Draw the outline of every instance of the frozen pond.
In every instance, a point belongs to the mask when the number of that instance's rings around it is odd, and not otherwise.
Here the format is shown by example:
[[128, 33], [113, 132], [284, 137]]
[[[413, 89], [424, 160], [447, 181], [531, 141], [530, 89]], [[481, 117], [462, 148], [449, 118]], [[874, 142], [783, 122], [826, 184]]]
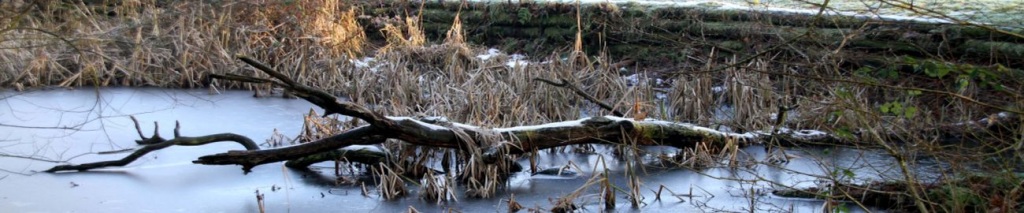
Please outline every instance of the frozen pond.
[[[415, 193], [419, 187], [409, 184], [414, 195], [394, 201], [382, 200], [370, 182], [366, 184], [371, 194], [364, 196], [360, 185], [336, 185], [333, 176], [333, 162], [314, 165], [312, 172], [287, 169], [280, 163], [259, 166], [246, 176], [238, 166], [213, 166], [195, 165], [190, 162], [200, 156], [243, 148], [235, 143], [214, 144], [198, 147], [173, 147], [151, 153], [130, 165], [79, 173], [33, 173], [53, 167], [56, 163], [10, 156], [27, 156], [32, 158], [77, 163], [117, 159], [127, 154], [89, 154], [133, 147], [138, 136], [127, 115], [135, 115], [143, 124], [144, 134], [151, 134], [153, 120], [161, 123], [161, 135], [171, 137], [174, 120], [182, 122], [182, 135], [190, 136], [228, 132], [249, 136], [259, 143], [269, 138], [275, 128], [291, 138], [299, 133], [303, 115], [313, 107], [305, 101], [275, 98], [252, 98], [250, 92], [230, 91], [220, 95], [207, 95], [206, 90], [183, 90], [110, 88], [96, 91], [88, 89], [42, 91], [22, 94], [3, 93], [0, 108], [0, 189], [0, 210], [14, 212], [258, 212], [256, 192], [264, 193], [267, 212], [320, 212], [324, 211], [389, 212], [404, 212], [411, 206], [423, 212], [507, 212], [506, 200], [511, 194], [526, 208], [550, 209], [554, 201], [584, 185], [596, 173], [591, 168], [607, 168], [615, 186], [628, 190], [626, 165], [613, 159], [610, 149], [599, 146], [593, 154], [540, 152], [539, 166], [549, 168], [574, 165], [583, 170], [573, 177], [551, 177], [531, 176], [525, 171], [512, 177], [508, 184], [492, 199], [474, 199], [459, 195], [457, 201], [439, 203], [422, 201]], [[869, 150], [811, 148], [787, 150], [791, 155], [800, 156], [779, 167], [761, 163], [765, 157], [763, 146], [743, 147], [745, 158], [739, 167], [697, 170], [649, 167], [639, 172], [644, 204], [638, 208], [631, 207], [624, 193], [618, 193], [617, 211], [686, 212], [706, 210], [746, 211], [752, 207], [759, 211], [818, 212], [822, 204], [819, 200], [779, 198], [770, 194], [771, 188], [778, 186], [814, 186], [822, 183], [815, 175], [842, 173], [848, 170], [859, 179], [900, 178], [891, 158], [879, 151]], [[587, 212], [604, 210], [597, 187], [590, 187], [577, 201]], [[680, 199], [663, 193], [660, 201], [655, 201], [654, 193], [661, 185], [678, 194], [692, 194]], [[671, 148], [649, 147], [652, 152], [671, 151]], [[78, 129], [27, 128], [66, 126]], [[530, 165], [526, 159], [520, 159], [522, 166]]]

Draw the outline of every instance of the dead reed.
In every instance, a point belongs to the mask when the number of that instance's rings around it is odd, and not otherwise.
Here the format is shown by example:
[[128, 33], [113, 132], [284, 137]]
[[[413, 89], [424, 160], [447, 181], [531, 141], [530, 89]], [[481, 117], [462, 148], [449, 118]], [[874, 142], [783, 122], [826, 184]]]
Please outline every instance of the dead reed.
[[[943, 58], [893, 60], [878, 67], [850, 69], [843, 54], [832, 54], [822, 58], [803, 58], [800, 64], [778, 58], [803, 53], [798, 49], [761, 49], [756, 53], [719, 52], [716, 48], [686, 50], [696, 65], [662, 72], [624, 69], [612, 65], [624, 60], [600, 52], [587, 54], [579, 26], [572, 45], [564, 54], [521, 56], [502, 53], [467, 43], [460, 12], [442, 42], [428, 41], [418, 15], [395, 17], [365, 17], [359, 8], [336, 1], [224, 1], [210, 2], [139, 0], [108, 6], [69, 1], [44, 1], [38, 8], [15, 1], [0, 1], [0, 86], [17, 88], [105, 86], [216, 87], [231, 89], [267, 89], [267, 85], [215, 82], [203, 78], [208, 74], [261, 75], [235, 61], [235, 54], [249, 55], [282, 70], [301, 83], [328, 90], [387, 115], [445, 117], [450, 120], [490, 128], [544, 123], [606, 114], [568, 90], [543, 85], [531, 79], [565, 79], [635, 119], [650, 118], [692, 122], [711, 127], [724, 126], [743, 131], [770, 130], [776, 127], [815, 128], [838, 134], [865, 136], [898, 156], [924, 154], [975, 160], [994, 156], [1024, 159], [1010, 151], [1020, 147], [1020, 138], [994, 137], [982, 146], [940, 144], [944, 130], [935, 126], [969, 121], [1001, 111], [1021, 112], [1021, 72], [998, 65], [971, 66], [952, 63]], [[483, 164], [480, 153], [457, 153], [455, 163], [471, 197], [492, 197], [503, 184], [501, 174], [507, 165]], [[728, 144], [701, 143], [674, 156], [673, 162], [692, 168], [708, 168], [726, 158], [733, 169], [738, 166], [739, 142], [730, 139]], [[385, 166], [373, 170], [381, 180], [377, 188], [384, 199], [394, 199], [407, 194], [406, 181], [398, 175], [408, 168]], [[333, 134], [359, 123], [341, 123], [335, 118], [321, 118], [310, 111], [300, 140], [307, 141]], [[426, 172], [423, 198], [440, 202], [452, 198], [452, 180]], [[389, 142], [386, 146], [404, 161], [425, 165], [434, 151], [417, 152], [418, 147]], [[606, 207], [614, 208], [616, 194], [606, 176], [595, 176], [580, 189], [600, 183]], [[641, 205], [639, 170], [630, 170], [628, 195], [633, 206]], [[583, 189], [558, 199], [555, 210], [571, 211]], [[791, 102], [801, 106], [777, 121], [774, 115]], [[365, 32], [360, 22], [383, 25], [381, 32]], [[466, 138], [477, 143], [502, 143], [494, 138]], [[908, 142], [908, 150], [890, 146], [896, 138]], [[384, 43], [374, 44], [366, 33], [380, 33]], [[1013, 169], [1018, 164], [1006, 163], [1000, 166]], [[822, 42], [828, 48], [843, 48]], [[906, 177], [915, 177], [908, 168]], [[954, 153], [967, 150], [974, 154]], [[577, 26], [583, 17], [577, 14]]]
[[376, 167], [372, 169], [374, 173], [379, 179], [379, 184], [377, 187], [381, 197], [386, 200], [392, 200], [406, 196], [408, 193], [407, 185], [401, 175], [389, 166], [385, 165], [384, 166]]

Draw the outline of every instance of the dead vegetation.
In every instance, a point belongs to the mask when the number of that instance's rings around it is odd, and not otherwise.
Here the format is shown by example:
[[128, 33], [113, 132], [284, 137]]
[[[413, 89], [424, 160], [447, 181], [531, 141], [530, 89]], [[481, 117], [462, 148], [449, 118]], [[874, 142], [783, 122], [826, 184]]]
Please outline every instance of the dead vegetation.
[[[300, 1], [296, 3], [231, 1], [223, 3], [131, 1], [109, 6], [46, 0], [34, 7], [4, 2], [0, 39], [0, 85], [17, 88], [105, 86], [216, 87], [227, 89], [271, 89], [271, 83], [243, 83], [208, 78], [209, 74], [266, 77], [263, 73], [236, 62], [236, 55], [251, 55], [304, 86], [326, 90], [382, 115], [410, 116], [420, 120], [438, 116], [437, 125], [458, 129], [454, 122], [485, 128], [511, 127], [562, 121], [619, 112], [640, 122], [646, 118], [688, 122], [735, 132], [765, 131], [775, 133], [784, 129], [820, 129], [840, 139], [856, 138], [858, 147], [881, 147], [894, 156], [918, 155], [957, 156], [960, 161], [986, 162], [982, 158], [999, 157], [996, 166], [971, 164], [947, 174], [954, 177], [979, 168], [1017, 170], [1019, 160], [1021, 119], [1010, 114], [1020, 114], [1022, 72], [996, 64], [963, 64], [945, 58], [903, 59], [893, 63], [847, 70], [842, 53], [798, 62], [777, 60], [783, 54], [801, 54], [773, 47], [747, 53], [708, 48], [706, 54], [689, 56], [701, 64], [660, 72], [637, 70], [620, 71], [621, 58], [583, 51], [580, 31], [567, 52], [532, 57], [530, 61], [467, 43], [459, 14], [442, 42], [428, 42], [418, 14], [395, 17], [365, 17], [359, 8], [334, 1]], [[433, 202], [457, 201], [453, 184], [460, 182], [469, 197], [487, 198], [500, 194], [507, 172], [515, 170], [507, 163], [520, 155], [536, 155], [539, 150], [497, 155], [505, 159], [483, 160], [485, 148], [461, 148], [476, 152], [453, 152], [391, 140], [384, 144], [390, 158], [365, 170], [378, 178], [376, 190], [383, 199], [396, 199], [409, 194], [408, 183], [420, 183], [420, 197]], [[551, 212], [571, 212], [587, 204], [581, 202], [591, 196], [601, 200], [605, 208], [614, 209], [623, 194], [631, 206], [644, 206], [643, 185], [640, 168], [630, 168], [625, 187], [610, 184], [608, 174], [596, 174], [577, 190], [553, 199]], [[699, 169], [715, 166], [742, 168], [740, 142], [732, 138], [723, 143], [701, 142], [660, 159], [676, 166]], [[327, 113], [309, 112], [299, 142], [312, 142], [359, 129], [360, 120], [339, 121]], [[948, 196], [910, 187], [905, 190], [921, 210], [989, 209], [980, 201], [953, 207], [933, 204]], [[455, 131], [462, 144], [485, 147], [508, 142], [499, 135], [470, 134]], [[592, 101], [571, 90], [540, 83], [532, 79], [561, 79], [594, 96]], [[366, 22], [382, 24], [384, 41], [370, 41], [360, 25]], [[635, 141], [618, 145], [626, 156], [641, 156]], [[423, 165], [445, 161], [443, 170], [459, 171], [438, 173]], [[948, 189], [951, 193], [982, 195], [966, 187]], [[905, 182], [916, 182], [914, 172], [904, 167]], [[1015, 202], [1001, 201], [1000, 209], [1017, 209]], [[984, 130], [985, 134], [956, 134], [956, 130]], [[509, 210], [523, 208], [513, 199], [508, 199]], [[1019, 198], [1016, 187], [1000, 195]], [[596, 107], [596, 102], [608, 103], [610, 110]], [[818, 43], [839, 50], [843, 45]], [[903, 164], [913, 164], [913, 159], [899, 158]], [[623, 157], [631, 165], [641, 160]]]

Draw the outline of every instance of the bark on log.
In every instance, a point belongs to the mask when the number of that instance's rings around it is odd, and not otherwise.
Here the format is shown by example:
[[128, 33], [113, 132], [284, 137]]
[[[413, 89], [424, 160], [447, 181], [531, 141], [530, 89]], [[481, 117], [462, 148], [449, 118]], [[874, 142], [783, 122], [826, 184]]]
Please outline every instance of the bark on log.
[[321, 153], [335, 150], [352, 145], [369, 145], [382, 143], [385, 139], [375, 127], [371, 126], [362, 126], [331, 137], [325, 138], [315, 141], [276, 149], [260, 150], [238, 151], [232, 151], [215, 155], [204, 156], [193, 162], [198, 164], [215, 165], [241, 165], [244, 171], [248, 172], [255, 166], [269, 163], [301, 158]]

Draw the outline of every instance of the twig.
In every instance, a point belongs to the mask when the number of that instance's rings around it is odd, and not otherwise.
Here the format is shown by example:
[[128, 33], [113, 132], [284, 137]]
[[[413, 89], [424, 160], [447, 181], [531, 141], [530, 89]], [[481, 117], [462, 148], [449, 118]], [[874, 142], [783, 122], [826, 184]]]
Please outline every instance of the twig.
[[569, 82], [564, 79], [559, 79], [562, 83], [557, 83], [553, 81], [545, 79], [539, 78], [534, 78], [533, 80], [542, 82], [556, 87], [560, 87], [570, 89], [578, 95], [589, 101], [598, 105], [602, 108], [609, 111], [614, 115], [623, 118], [624, 114], [616, 110], [611, 106], [597, 99]]

